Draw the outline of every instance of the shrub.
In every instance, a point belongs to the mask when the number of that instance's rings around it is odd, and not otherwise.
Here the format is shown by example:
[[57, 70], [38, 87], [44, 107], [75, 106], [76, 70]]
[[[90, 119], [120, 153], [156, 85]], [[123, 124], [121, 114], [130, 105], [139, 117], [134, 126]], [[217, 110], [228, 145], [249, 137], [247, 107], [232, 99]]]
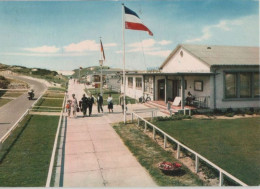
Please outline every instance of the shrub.
[[214, 109], [213, 112], [214, 114], [219, 115], [223, 115], [223, 113], [221, 109]]
[[234, 112], [227, 112], [226, 111], [225, 116], [229, 117], [233, 117], [234, 116]]
[[226, 112], [229, 113], [233, 113], [234, 112], [232, 108], [230, 107], [231, 108], [227, 108]]

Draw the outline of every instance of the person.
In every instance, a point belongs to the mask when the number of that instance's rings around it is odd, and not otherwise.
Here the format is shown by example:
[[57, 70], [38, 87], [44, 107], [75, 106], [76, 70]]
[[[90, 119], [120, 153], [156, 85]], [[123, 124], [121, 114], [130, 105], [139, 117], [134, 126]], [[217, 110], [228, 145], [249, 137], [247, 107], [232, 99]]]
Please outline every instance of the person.
[[88, 104], [88, 99], [85, 95], [84, 93], [83, 96], [81, 100], [82, 104], [82, 107], [83, 117], [85, 117], [87, 112]]
[[103, 106], [102, 108], [103, 104], [103, 98], [100, 94], [99, 92], [97, 97], [97, 101], [98, 111], [99, 114], [101, 109], [102, 113], [103, 113]]
[[[120, 104], [122, 108], [122, 112], [124, 113], [124, 94], [122, 93], [119, 98], [119, 104]], [[127, 112], [127, 99], [125, 96], [125, 103], [126, 107], [125, 108]]]
[[72, 93], [72, 99], [73, 97], [71, 105], [73, 113], [74, 118], [78, 117], [77, 116], [76, 114], [78, 106], [77, 100], [74, 93], [73, 95]]
[[91, 93], [90, 96], [88, 99], [88, 104], [89, 112], [89, 116], [91, 116], [92, 112], [92, 108], [94, 103], [94, 99]]
[[113, 114], [113, 99], [110, 93], [107, 100], [109, 113], [110, 113], [111, 110]]
[[193, 100], [195, 100], [195, 96], [194, 98], [191, 93], [189, 92], [191, 91], [188, 91], [188, 95], [186, 99], [187, 105], [191, 105]]
[[71, 100], [67, 100], [66, 108], [67, 114], [68, 112], [68, 117], [70, 117], [71, 109]]

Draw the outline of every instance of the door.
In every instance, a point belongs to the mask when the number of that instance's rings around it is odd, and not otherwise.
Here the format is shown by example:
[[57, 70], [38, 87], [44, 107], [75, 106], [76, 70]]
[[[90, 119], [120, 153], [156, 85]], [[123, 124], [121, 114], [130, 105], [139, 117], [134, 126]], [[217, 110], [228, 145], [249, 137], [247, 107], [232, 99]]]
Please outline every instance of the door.
[[179, 81], [177, 80], [173, 80], [172, 85], [173, 83], [172, 90], [173, 90], [172, 95], [172, 99], [174, 102], [175, 97], [178, 96], [179, 96]]
[[163, 79], [159, 80], [158, 81], [158, 100], [163, 100], [164, 102], [165, 98], [165, 80]]

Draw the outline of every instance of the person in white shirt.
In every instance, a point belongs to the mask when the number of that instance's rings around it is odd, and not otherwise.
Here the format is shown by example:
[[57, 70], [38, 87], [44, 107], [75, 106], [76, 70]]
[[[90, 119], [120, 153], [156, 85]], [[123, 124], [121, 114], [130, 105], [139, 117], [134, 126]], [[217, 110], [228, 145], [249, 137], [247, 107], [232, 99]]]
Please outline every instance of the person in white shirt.
[[108, 106], [109, 114], [110, 112], [111, 110], [113, 114], [113, 99], [110, 93], [107, 99]]

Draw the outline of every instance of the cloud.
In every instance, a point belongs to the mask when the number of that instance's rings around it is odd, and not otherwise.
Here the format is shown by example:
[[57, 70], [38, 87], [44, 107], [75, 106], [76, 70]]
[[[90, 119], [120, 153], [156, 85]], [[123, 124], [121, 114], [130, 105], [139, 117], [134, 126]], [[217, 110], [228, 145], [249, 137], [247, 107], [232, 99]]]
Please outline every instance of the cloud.
[[103, 45], [105, 46], [103, 47], [114, 47], [118, 45], [115, 43], [108, 43]]
[[158, 44], [163, 45], [167, 45], [172, 43], [172, 42], [167, 40], [164, 40], [157, 42]]
[[199, 42], [207, 40], [211, 38], [212, 37], [215, 30], [222, 31], [231, 31], [233, 26], [238, 26], [243, 24], [243, 19], [236, 19], [234, 20], [223, 20], [219, 21], [219, 23], [214, 25], [210, 25], [203, 27], [202, 31], [202, 35], [198, 37], [191, 39], [186, 40], [185, 42], [188, 43]]
[[23, 50], [36, 53], [56, 53], [61, 49], [56, 47], [56, 46], [40, 46], [42, 47], [28, 48], [24, 48]]
[[171, 50], [163, 50], [159, 51], [152, 51], [146, 52], [146, 54], [154, 56], [166, 57], [169, 56], [170, 52], [171, 54]]

